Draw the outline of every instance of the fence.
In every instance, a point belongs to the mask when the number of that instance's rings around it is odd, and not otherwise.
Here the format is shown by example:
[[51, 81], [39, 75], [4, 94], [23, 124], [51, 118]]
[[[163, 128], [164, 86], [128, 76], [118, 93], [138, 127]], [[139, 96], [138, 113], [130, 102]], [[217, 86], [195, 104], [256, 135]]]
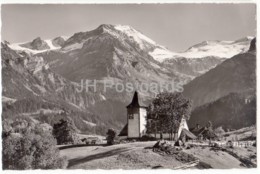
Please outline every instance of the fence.
[[206, 141], [200, 140], [192, 140], [194, 141], [189, 141], [188, 144], [196, 145], [201, 146], [215, 146], [216, 143], [219, 146], [228, 146], [239, 147], [243, 147], [254, 146], [252, 145], [256, 142], [254, 141], [212, 141], [204, 140]]

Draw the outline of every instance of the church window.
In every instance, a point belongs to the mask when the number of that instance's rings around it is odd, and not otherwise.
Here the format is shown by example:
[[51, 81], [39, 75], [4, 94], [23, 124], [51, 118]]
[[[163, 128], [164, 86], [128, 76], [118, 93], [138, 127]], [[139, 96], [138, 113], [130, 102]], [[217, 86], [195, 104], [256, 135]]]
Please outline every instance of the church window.
[[133, 114], [129, 114], [129, 119], [134, 119], [134, 115]]

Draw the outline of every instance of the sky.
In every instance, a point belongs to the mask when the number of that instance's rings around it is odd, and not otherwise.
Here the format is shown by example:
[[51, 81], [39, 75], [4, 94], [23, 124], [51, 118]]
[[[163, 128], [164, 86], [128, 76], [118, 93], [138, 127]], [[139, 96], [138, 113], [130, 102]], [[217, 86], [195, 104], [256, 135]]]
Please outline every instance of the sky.
[[10, 4], [1, 6], [1, 16], [2, 20], [1, 39], [14, 43], [30, 41], [37, 37], [44, 39], [54, 38], [58, 36], [71, 36], [77, 32], [83, 32], [92, 30], [103, 24], [118, 24], [129, 25], [146, 35], [157, 43], [166, 47], [172, 51], [184, 51], [193, 45], [206, 40], [236, 40], [243, 37], [256, 35], [256, 6], [253, 4], [140, 4], [107, 4], [63, 5], [59, 4], [55, 5], [20, 5]]

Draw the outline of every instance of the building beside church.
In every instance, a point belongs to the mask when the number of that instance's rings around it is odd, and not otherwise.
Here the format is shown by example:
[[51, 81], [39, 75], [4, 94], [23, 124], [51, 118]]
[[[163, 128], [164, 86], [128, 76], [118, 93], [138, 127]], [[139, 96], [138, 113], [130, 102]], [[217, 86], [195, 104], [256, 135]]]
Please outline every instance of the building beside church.
[[[131, 103], [126, 107], [127, 109], [127, 123], [121, 131], [119, 135], [120, 136], [122, 137], [131, 139], [132, 138], [140, 138], [144, 135], [146, 134], [147, 114], [147, 106], [139, 100], [137, 91], [135, 92]], [[182, 119], [177, 129], [174, 134], [175, 140], [177, 140], [182, 136], [184, 135], [189, 138], [192, 139], [196, 138], [196, 136], [192, 134], [189, 130], [188, 125], [186, 119], [182, 118]], [[169, 134], [165, 133], [160, 133], [162, 134], [157, 133], [159, 134], [155, 135], [158, 138], [162, 138], [166, 139], [170, 138]], [[151, 135], [153, 135], [152, 132]]]

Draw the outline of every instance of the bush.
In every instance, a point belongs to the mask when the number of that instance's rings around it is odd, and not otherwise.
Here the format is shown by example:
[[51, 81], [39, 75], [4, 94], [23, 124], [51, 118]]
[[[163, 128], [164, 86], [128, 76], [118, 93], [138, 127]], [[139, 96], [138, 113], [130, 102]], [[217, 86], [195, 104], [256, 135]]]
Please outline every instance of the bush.
[[203, 136], [204, 138], [210, 140], [214, 140], [218, 139], [218, 137], [212, 129], [213, 128], [206, 128], [208, 129], [204, 131]]
[[53, 135], [57, 140], [58, 145], [65, 144], [80, 144], [81, 142], [80, 138], [77, 135], [76, 128], [72, 121], [66, 120], [61, 119], [58, 123], [54, 124], [53, 129]]
[[17, 170], [30, 169], [48, 169], [65, 168], [67, 165], [67, 160], [64, 158], [60, 158], [59, 151], [56, 147], [56, 141], [52, 135], [51, 130], [52, 129], [50, 125], [31, 122], [29, 122], [23, 119], [16, 119], [15, 121], [7, 120], [3, 120], [3, 132], [2, 136], [3, 140], [3, 169], [13, 169]]
[[107, 136], [106, 140], [107, 138], [107, 143], [108, 145], [112, 145], [116, 142], [114, 140], [116, 136], [116, 131], [113, 129], [108, 129]]

